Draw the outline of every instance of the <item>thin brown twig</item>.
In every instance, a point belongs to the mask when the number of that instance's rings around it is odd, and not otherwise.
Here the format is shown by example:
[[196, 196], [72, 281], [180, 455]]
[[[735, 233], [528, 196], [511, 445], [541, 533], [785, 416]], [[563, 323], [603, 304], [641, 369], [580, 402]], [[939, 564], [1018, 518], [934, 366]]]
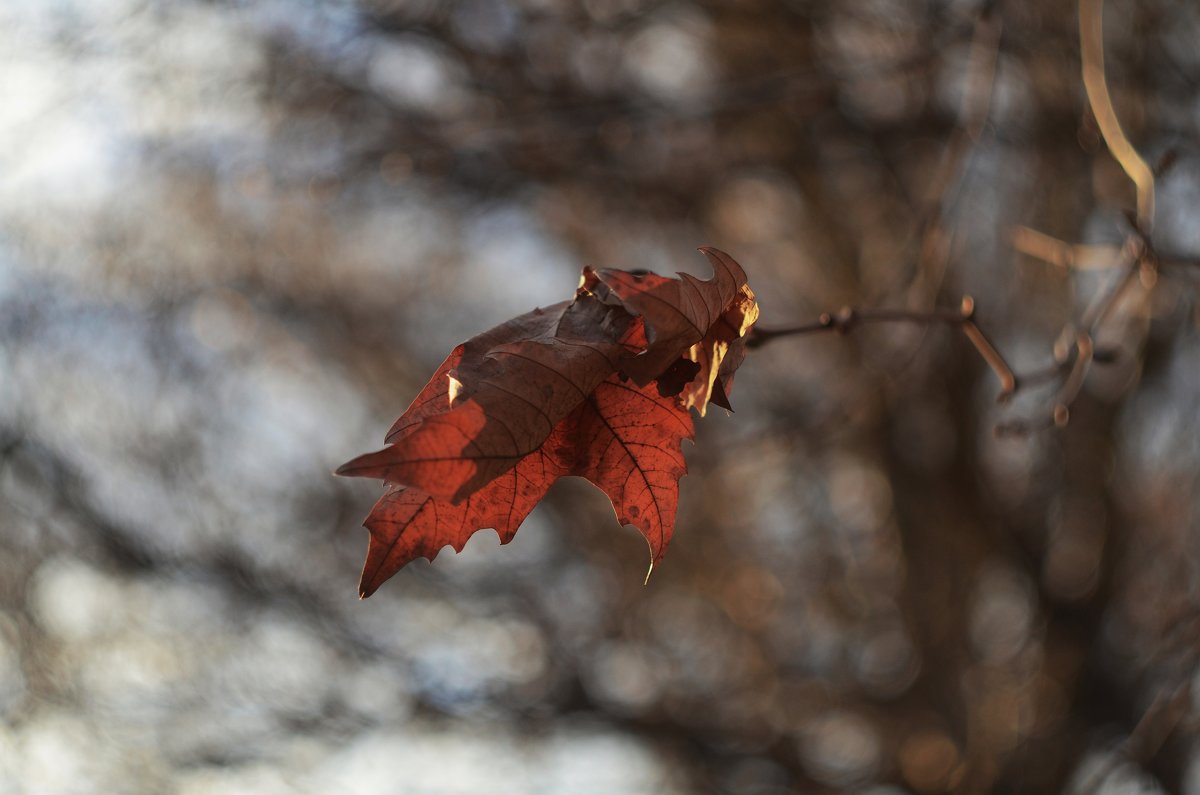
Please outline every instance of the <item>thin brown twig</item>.
[[[1061, 358], [1056, 357], [1055, 361], [1049, 365], [1036, 370], [1015, 373], [1018, 389], [1032, 388], [1056, 382], [1063, 378], [1071, 371], [1074, 366], [1076, 352], [1073, 345], [1064, 346]], [[1118, 361], [1122, 357], [1121, 349], [1114, 347], [1094, 347], [1092, 355], [1093, 364], [1098, 365], [1111, 364]]]
[[751, 348], [758, 348], [775, 339], [830, 331], [846, 334], [863, 324], [884, 323], [909, 323], [923, 325], [943, 324], [959, 328], [1000, 382], [1000, 392], [997, 399], [1002, 402], [1012, 395], [1017, 385], [1017, 379], [1008, 363], [974, 321], [975, 303], [971, 296], [964, 296], [958, 310], [942, 309], [919, 311], [902, 309], [845, 307], [836, 314], [822, 313], [817, 321], [796, 326], [775, 329], [753, 328], [746, 345]]
[[1121, 261], [1121, 247], [1116, 245], [1104, 245], [1072, 244], [1026, 226], [1015, 226], [1010, 233], [1010, 242], [1017, 251], [1047, 263], [1064, 269], [1085, 270], [1096, 270], [1117, 267]]
[[[927, 325], [944, 324], [959, 327], [1001, 383], [998, 401], [1004, 402], [1019, 388], [1063, 379], [1049, 416], [1042, 422], [1016, 419], [997, 426], [998, 434], [1023, 434], [1046, 427], [1065, 426], [1091, 366], [1116, 360], [1117, 354], [1109, 349], [1097, 349], [1094, 334], [1138, 275], [1147, 287], [1153, 284], [1159, 264], [1148, 241], [1154, 214], [1154, 173], [1127, 139], [1115, 114], [1105, 77], [1101, 0], [1080, 0], [1079, 9], [1083, 78], [1089, 103], [1107, 146], [1137, 189], [1137, 213], [1133, 230], [1123, 246], [1074, 245], [1022, 226], [1013, 231], [1013, 244], [1019, 251], [1067, 269], [1124, 267], [1124, 272], [1108, 289], [1098, 294], [1085, 309], [1079, 324], [1067, 324], [1054, 347], [1055, 360], [1052, 366], [1018, 377], [974, 321], [974, 302], [967, 296], [959, 312], [845, 308], [835, 315], [823, 313], [816, 322], [780, 329], [754, 329], [747, 344], [757, 348], [776, 338], [829, 331], [847, 333], [861, 323], [903, 322]], [[972, 53], [973, 84], [987, 83], [987, 91], [967, 91], [960, 113], [959, 137], [945, 150], [934, 183], [936, 191], [924, 229], [919, 257], [919, 272], [943, 271], [950, 253], [939, 218], [953, 175], [970, 143], [978, 138], [987, 115], [1000, 32], [999, 22], [983, 13], [977, 21]]]
[[1109, 150], [1135, 186], [1137, 194], [1137, 225], [1142, 234], [1149, 235], [1152, 230], [1155, 208], [1155, 183], [1154, 172], [1132, 145], [1123, 130], [1114, 110], [1105, 75], [1103, 33], [1103, 0], [1080, 0], [1079, 11], [1082, 75], [1088, 101], [1101, 133]]
[[1062, 378], [1070, 369], [1072, 361], [1068, 360], [1061, 362], [1057, 361], [1050, 365], [1034, 371], [1017, 373], [1018, 388], [1030, 388], [1054, 382]]
[[[1010, 230], [1009, 240], [1014, 249], [1023, 254], [1051, 265], [1068, 270], [1085, 271], [1109, 270], [1120, 267], [1127, 262], [1125, 249], [1131, 239], [1142, 245], [1149, 245], [1135, 230], [1128, 236], [1124, 245], [1108, 244], [1073, 244], [1027, 226], [1017, 225]], [[1192, 269], [1200, 267], [1200, 260], [1185, 253], [1155, 248], [1154, 252], [1158, 267], [1164, 270]]]
[[[1062, 427], [1069, 423], [1071, 407], [1080, 393], [1087, 374], [1093, 364], [1105, 364], [1116, 360], [1119, 354], [1112, 348], [1097, 348], [1095, 337], [1099, 327], [1137, 276], [1147, 269], [1152, 273], [1156, 271], [1156, 261], [1153, 252], [1145, 242], [1137, 237], [1135, 232], [1121, 249], [1123, 271], [1108, 289], [1097, 294], [1085, 309], [1078, 325], [1067, 323], [1054, 345], [1054, 365], [1032, 374], [1016, 376], [1018, 385], [1027, 387], [1036, 381], [1046, 382], [1065, 375], [1062, 385], [1055, 397], [1050, 416], [1053, 426]], [[1022, 420], [1013, 420], [996, 427], [999, 435], [1019, 435], [1041, 428], [1045, 425]]]
[[[1019, 226], [1012, 231], [1012, 243], [1017, 250], [1053, 265], [1074, 270], [1115, 267], [1123, 268], [1122, 273], [1107, 289], [1097, 293], [1084, 310], [1078, 326], [1070, 323], [1065, 326], [1054, 347], [1054, 365], [1035, 374], [1039, 381], [1063, 377], [1051, 414], [1054, 425], [1061, 427], [1069, 421], [1071, 406], [1079, 395], [1088, 372], [1094, 363], [1103, 363], [1116, 358], [1110, 350], [1097, 348], [1095, 338], [1100, 326], [1137, 278], [1147, 290], [1155, 284], [1160, 263], [1149, 241], [1155, 210], [1155, 173], [1133, 147], [1121, 126], [1115, 112], [1105, 76], [1103, 30], [1103, 0], [1079, 0], [1079, 30], [1083, 80], [1089, 104], [1108, 149], [1135, 186], [1137, 193], [1137, 209], [1132, 228], [1121, 247], [1070, 244], [1029, 228]], [[1038, 424], [1015, 419], [997, 428], [999, 433], [1022, 433]], [[1168, 156], [1158, 166], [1164, 170], [1171, 164]], [[1026, 376], [1017, 383], [1031, 383], [1033, 376]]]
[[1118, 349], [1097, 347], [1094, 334], [1129, 286], [1141, 275], [1143, 283], [1152, 284], [1158, 263], [1152, 250], [1135, 232], [1120, 251], [1126, 268], [1109, 288], [1096, 296], [1084, 311], [1079, 326], [1067, 323], [1054, 346], [1054, 363], [1049, 367], [1026, 374], [1017, 375], [974, 320], [975, 303], [970, 296], [964, 296], [959, 310], [939, 309], [924, 311], [902, 309], [845, 307], [836, 314], [822, 313], [815, 322], [775, 329], [754, 327], [747, 341], [748, 348], [758, 348], [778, 338], [834, 331], [845, 335], [861, 324], [899, 322], [926, 325], [944, 324], [960, 328], [1001, 384], [996, 402], [1005, 402], [1020, 388], [1036, 386], [1065, 376], [1048, 418], [1043, 421], [1011, 420], [996, 426], [997, 435], [1022, 435], [1052, 427], [1064, 427], [1069, 421], [1071, 407], [1077, 398], [1092, 364], [1109, 364], [1120, 357]]
[[1076, 357], [1066, 379], [1057, 396], [1052, 412], [1053, 423], [1059, 427], [1064, 427], [1069, 421], [1071, 406], [1077, 398], [1087, 374], [1093, 362], [1094, 345], [1090, 333], [1085, 331], [1077, 334], [1075, 342]]
[[1179, 151], [1176, 147], [1171, 147], [1164, 152], [1155, 163], [1153, 169], [1153, 173], [1156, 178], [1162, 176], [1176, 164], [1179, 156]]
[[1143, 247], [1131, 243], [1123, 249], [1123, 271], [1108, 290], [1098, 293], [1084, 310], [1080, 322], [1084, 329], [1090, 334], [1094, 333], [1115, 305], [1125, 290], [1138, 274], [1143, 265], [1143, 258], [1146, 253]]

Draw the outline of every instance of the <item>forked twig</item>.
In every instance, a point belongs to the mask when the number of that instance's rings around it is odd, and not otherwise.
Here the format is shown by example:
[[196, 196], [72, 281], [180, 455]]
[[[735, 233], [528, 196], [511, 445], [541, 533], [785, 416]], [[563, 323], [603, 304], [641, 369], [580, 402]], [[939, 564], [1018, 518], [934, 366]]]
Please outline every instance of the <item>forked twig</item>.
[[[1030, 374], [1017, 374], [1017, 383], [1022, 386], [1048, 382], [1060, 377], [1064, 379], [1055, 398], [1050, 415], [1053, 426], [1064, 427], [1070, 420], [1070, 409], [1080, 392], [1087, 374], [1093, 364], [1107, 364], [1116, 361], [1120, 355], [1117, 349], [1096, 346], [1095, 336], [1100, 326], [1130, 286], [1141, 276], [1143, 283], [1152, 285], [1157, 271], [1157, 262], [1152, 250], [1133, 235], [1120, 250], [1122, 271], [1109, 288], [1095, 296], [1085, 309], [1078, 326], [1069, 322], [1062, 330], [1054, 346], [1054, 365]], [[1020, 435], [1046, 427], [1049, 423], [1011, 420], [996, 427], [999, 435]]]
[[[1053, 405], [1051, 416], [1054, 424], [1061, 427], [1069, 421], [1071, 406], [1079, 394], [1091, 364], [1114, 360], [1109, 350], [1097, 351], [1095, 340], [1098, 329], [1131, 285], [1138, 279], [1147, 290], [1152, 287], [1157, 277], [1159, 260], [1150, 243], [1155, 209], [1155, 172], [1138, 153], [1125, 134], [1116, 115], [1105, 76], [1103, 32], [1103, 0], [1079, 0], [1079, 29], [1083, 80], [1089, 104], [1107, 147], [1136, 188], [1137, 208], [1132, 230], [1121, 247], [1070, 244], [1029, 228], [1017, 227], [1012, 234], [1013, 245], [1021, 252], [1066, 269], [1077, 270], [1118, 267], [1124, 270], [1110, 287], [1096, 295], [1084, 311], [1078, 325], [1066, 324], [1055, 346], [1055, 365], [1034, 375], [1064, 378]], [[1015, 420], [997, 427], [1000, 433], [1023, 433], [1038, 424]], [[1165, 159], [1162, 168], [1170, 165]]]
[[964, 296], [958, 310], [936, 309], [926, 312], [901, 309], [845, 307], [835, 314], [822, 313], [815, 322], [778, 329], [753, 328], [746, 343], [749, 348], [758, 348], [775, 339], [831, 331], [843, 334], [852, 332], [858, 325], [880, 323], [908, 323], [922, 325], [941, 324], [959, 328], [1000, 382], [1000, 391], [997, 397], [998, 403], [1007, 400], [1017, 388], [1017, 380], [1009, 365], [974, 320], [975, 304], [971, 296]]
[[[1048, 417], [1041, 421], [1015, 420], [996, 426], [1000, 434], [1023, 434], [1046, 427], [1065, 426], [1091, 366], [1115, 361], [1120, 356], [1116, 350], [1096, 347], [1096, 332], [1127, 290], [1139, 278], [1147, 289], [1153, 285], [1160, 263], [1149, 241], [1155, 208], [1155, 174], [1130, 143], [1117, 118], [1105, 78], [1102, 21], [1103, 0], [1079, 0], [1079, 10], [1082, 74], [1088, 101], [1107, 146], [1137, 190], [1137, 211], [1132, 230], [1122, 246], [1070, 244], [1024, 226], [1013, 230], [1012, 243], [1021, 252], [1068, 270], [1124, 268], [1119, 277], [1087, 305], [1078, 324], [1067, 323], [1054, 347], [1054, 364], [1029, 374], [1017, 375], [974, 321], [974, 301], [966, 296], [959, 311], [843, 308], [838, 314], [823, 313], [816, 322], [780, 329], [753, 329], [747, 345], [755, 349], [776, 338], [829, 331], [848, 333], [860, 324], [898, 322], [927, 325], [942, 324], [959, 327], [1001, 383], [997, 402], [1004, 402], [1019, 389], [1062, 380]], [[945, 152], [938, 177], [935, 208], [940, 209], [950, 182], [951, 164], [961, 160], [963, 147], [979, 136], [990, 97], [990, 86], [983, 99], [969, 106], [967, 99], [960, 114], [967, 124], [960, 128], [958, 145]], [[977, 23], [973, 52], [974, 73], [994, 77], [996, 49], [999, 41], [999, 23], [983, 14]], [[934, 245], [940, 227], [935, 220], [926, 223], [919, 259], [919, 265], [945, 264], [946, 244]]]

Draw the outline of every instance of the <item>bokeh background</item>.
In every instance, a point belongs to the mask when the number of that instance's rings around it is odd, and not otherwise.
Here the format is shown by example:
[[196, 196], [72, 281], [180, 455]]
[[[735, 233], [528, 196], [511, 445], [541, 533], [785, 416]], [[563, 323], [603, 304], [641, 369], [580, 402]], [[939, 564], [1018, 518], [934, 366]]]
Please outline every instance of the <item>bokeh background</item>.
[[1058, 0], [862, 0], [730, 3], [644, 0], [5, 0], [0, 10], [0, 793], [675, 793], [1200, 792], [1195, 681], [1200, 630], [1200, 356], [1195, 295], [1200, 251], [1200, 7], [1188, 0], [1107, 3], [1107, 72], [1117, 109], [1136, 145], [1160, 170], [1154, 244], [1168, 265], [1124, 290], [1095, 335], [1116, 361], [1092, 367], [1064, 429], [997, 437], [998, 423], [1047, 419], [1057, 383], [1027, 388], [997, 407], [995, 378], [954, 329], [895, 326], [777, 340], [753, 352], [739, 373], [732, 417], [718, 410], [698, 424], [674, 545], [646, 587], [646, 546], [582, 480], [560, 483], [507, 547], [483, 531], [462, 552], [412, 564], [365, 602], [355, 595], [376, 483], [333, 479], [336, 465], [371, 448], [454, 344], [509, 317], [571, 295], [582, 264], [707, 274], [696, 245], [726, 249], [750, 272], [767, 327], [806, 322], [839, 306], [954, 307], [965, 292], [977, 298], [980, 326], [1020, 373], [1047, 366], [1058, 334], [1115, 278], [1113, 270], [1052, 266], [1013, 248], [1015, 227], [1102, 247], [1127, 239], [1134, 190], [1104, 148], [1081, 87], [1076, 5]]

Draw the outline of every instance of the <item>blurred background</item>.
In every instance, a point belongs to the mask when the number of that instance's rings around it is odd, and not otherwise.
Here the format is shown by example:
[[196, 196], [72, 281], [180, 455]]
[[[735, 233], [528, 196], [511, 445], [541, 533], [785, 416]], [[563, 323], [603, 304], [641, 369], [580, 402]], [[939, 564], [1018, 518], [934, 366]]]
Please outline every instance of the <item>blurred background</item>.
[[[0, 3], [0, 793], [679, 793], [1200, 792], [1195, 681], [1200, 640], [1200, 352], [1195, 294], [1200, 253], [1200, 6], [1187, 0], [1106, 3], [1106, 54], [1115, 107], [1135, 144], [1159, 170], [1154, 244], [1165, 264], [1114, 293], [1113, 249], [1129, 237], [1133, 188], [1106, 151], [1082, 91], [1076, 5], [1038, 0], [864, 0], [718, 3], [681, 0], [8, 0]], [[365, 602], [355, 598], [376, 482], [332, 478], [336, 465], [372, 448], [454, 344], [515, 314], [571, 296], [582, 264], [707, 275], [699, 244], [728, 250], [749, 272], [767, 327], [802, 323], [842, 306], [946, 308], [975, 295], [980, 326], [1020, 374], [1052, 366], [1054, 342], [1097, 296], [1114, 298], [1094, 337], [1111, 355], [1087, 374], [1064, 429], [1044, 429], [1063, 378], [1032, 384], [998, 407], [996, 379], [954, 329], [894, 326], [776, 340], [751, 354], [738, 376], [732, 417], [717, 409], [699, 424], [673, 547], [645, 588], [646, 545], [584, 481], [561, 482], [507, 547], [483, 531], [462, 552], [412, 564]], [[1088, 246], [1054, 264], [1027, 255], [1057, 246], [1030, 230]], [[996, 425], [1016, 420], [1035, 430], [997, 437]]]

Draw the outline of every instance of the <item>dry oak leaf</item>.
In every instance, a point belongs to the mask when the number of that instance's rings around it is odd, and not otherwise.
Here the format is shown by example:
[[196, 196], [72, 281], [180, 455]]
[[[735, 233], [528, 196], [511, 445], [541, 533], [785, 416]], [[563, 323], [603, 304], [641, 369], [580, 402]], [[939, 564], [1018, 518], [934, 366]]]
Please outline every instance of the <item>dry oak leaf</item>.
[[337, 470], [336, 474], [380, 478], [389, 485], [364, 522], [371, 535], [359, 592], [364, 599], [407, 563], [421, 556], [432, 560], [446, 544], [460, 551], [474, 531], [493, 527], [505, 544], [558, 477], [583, 476], [607, 493], [622, 524], [635, 525], [649, 543], [652, 567], [661, 559], [672, 535], [678, 502], [678, 481], [686, 472], [680, 443], [694, 434], [689, 406], [703, 414], [709, 399], [727, 407], [726, 395], [743, 354], [744, 336], [759, 314], [743, 270], [725, 253], [703, 247], [716, 272], [710, 281], [585, 268], [575, 299], [521, 315], [456, 347], [389, 431], [384, 449], [355, 458]]

